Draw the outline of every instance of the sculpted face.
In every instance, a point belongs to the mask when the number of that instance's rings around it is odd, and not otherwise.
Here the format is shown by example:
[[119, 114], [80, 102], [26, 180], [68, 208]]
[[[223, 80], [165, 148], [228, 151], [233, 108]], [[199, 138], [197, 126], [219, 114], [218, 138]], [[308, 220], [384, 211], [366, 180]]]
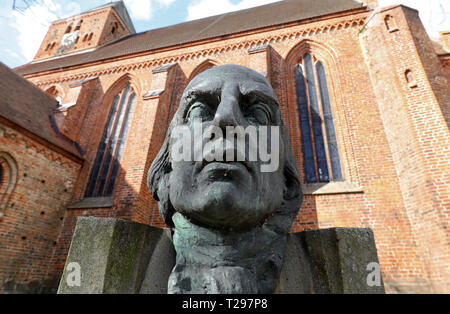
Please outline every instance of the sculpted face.
[[[237, 229], [255, 225], [263, 221], [280, 207], [283, 200], [284, 180], [283, 165], [278, 165], [274, 172], [261, 172], [262, 163], [258, 157], [256, 161], [249, 161], [249, 150], [258, 147], [250, 147], [248, 135], [245, 140], [246, 156], [245, 161], [226, 161], [225, 155], [222, 161], [192, 161], [172, 161], [172, 171], [169, 178], [170, 200], [175, 210], [201, 224], [215, 227]], [[256, 72], [243, 67], [230, 65], [211, 69], [200, 74], [187, 87], [183, 96], [178, 114], [180, 124], [188, 127], [194, 135], [194, 120], [201, 120], [205, 129], [212, 126], [220, 128], [224, 137], [211, 139], [224, 145], [227, 128], [240, 126], [244, 129], [253, 125], [259, 139], [261, 127], [280, 126], [280, 112], [271, 87], [263, 76]], [[282, 143], [279, 149], [278, 160], [284, 160], [284, 148]], [[235, 141], [234, 147], [229, 148], [234, 156], [238, 155]], [[267, 136], [266, 142], [270, 152], [271, 146], [271, 136]], [[278, 136], [275, 141], [283, 143]]]
[[[226, 65], [213, 68], [203, 72], [193, 79], [184, 91], [179, 107], [169, 127], [164, 144], [149, 170], [148, 185], [159, 206], [163, 218], [167, 224], [173, 226], [172, 216], [177, 211], [193, 222], [208, 227], [224, 229], [244, 229], [268, 222], [287, 233], [300, 205], [302, 196], [296, 166], [277, 101], [272, 88], [264, 76], [250, 69], [236, 65]], [[173, 136], [181, 128], [190, 135], [187, 146], [194, 148], [188, 153], [188, 158], [175, 158], [174, 147], [177, 147], [179, 135]], [[213, 143], [210, 147], [200, 145], [202, 154], [199, 159], [195, 154], [196, 140], [202, 140], [202, 130], [214, 127], [215, 131], [203, 138], [204, 142]], [[228, 132], [239, 126], [246, 136], [240, 137], [242, 146], [237, 145], [238, 141], [233, 139], [230, 145]], [[224, 148], [220, 154], [223, 158], [219, 159], [211, 146]], [[269, 171], [265, 170], [268, 164], [271, 166]], [[200, 121], [202, 128], [197, 132]], [[260, 153], [266, 153], [263, 159]], [[231, 161], [229, 156], [235, 156]]]

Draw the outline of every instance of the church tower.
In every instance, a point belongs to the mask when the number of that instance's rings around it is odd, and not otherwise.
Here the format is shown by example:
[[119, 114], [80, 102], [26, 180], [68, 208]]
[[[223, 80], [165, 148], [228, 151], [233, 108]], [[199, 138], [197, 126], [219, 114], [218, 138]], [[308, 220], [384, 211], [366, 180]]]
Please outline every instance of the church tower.
[[79, 52], [86, 52], [117, 40], [131, 34], [135, 34], [134, 27], [123, 1], [116, 1], [74, 16], [56, 21], [51, 24], [47, 33], [33, 61], [38, 61], [67, 55]]

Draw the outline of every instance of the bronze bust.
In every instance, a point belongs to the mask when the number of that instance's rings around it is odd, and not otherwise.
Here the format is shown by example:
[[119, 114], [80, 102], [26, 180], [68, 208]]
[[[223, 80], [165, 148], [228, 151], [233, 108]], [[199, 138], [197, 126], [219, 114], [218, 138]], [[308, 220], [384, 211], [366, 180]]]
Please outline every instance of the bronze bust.
[[[158, 202], [160, 212], [165, 222], [174, 229], [173, 240], [177, 255], [176, 264], [169, 279], [168, 293], [272, 293], [276, 288], [282, 264], [287, 235], [301, 205], [302, 195], [296, 164], [275, 93], [264, 76], [246, 67], [235, 65], [224, 65], [207, 70], [196, 76], [189, 84], [183, 94], [180, 105], [168, 129], [165, 140], [149, 171], [148, 186], [153, 196]], [[180, 137], [183, 137], [183, 158], [177, 156]], [[200, 121], [200, 137], [195, 133]], [[193, 143], [201, 137], [201, 145]]]

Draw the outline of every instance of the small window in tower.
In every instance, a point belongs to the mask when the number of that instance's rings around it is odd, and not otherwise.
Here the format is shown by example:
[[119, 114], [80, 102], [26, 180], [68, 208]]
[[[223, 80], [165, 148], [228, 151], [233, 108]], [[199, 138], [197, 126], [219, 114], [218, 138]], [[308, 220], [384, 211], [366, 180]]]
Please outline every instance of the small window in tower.
[[72, 25], [70, 24], [67, 28], [65, 32], [65, 34], [71, 33], [72, 29]]
[[414, 74], [412, 70], [409, 69], [405, 71], [405, 78], [407, 83], [410, 88], [414, 88], [417, 87], [417, 82]]
[[385, 22], [386, 27], [389, 32], [399, 31], [395, 20], [393, 16], [391, 15], [386, 15], [384, 20]]
[[91, 39], [92, 41], [93, 33], [90, 33], [89, 36], [88, 40], [90, 41]]
[[88, 39], [89, 35], [87, 34], [86, 34], [83, 39], [83, 42], [86, 42]]
[[51, 47], [51, 43], [48, 43], [46, 47], [45, 51], [48, 51], [50, 48]]
[[84, 21], [82, 20], [80, 20], [77, 24], [75, 28], [75, 31], [79, 31], [81, 27], [82, 22]]
[[118, 23], [116, 22], [115, 22], [112, 27], [111, 32], [111, 34], [113, 34], [117, 31], [118, 27]]

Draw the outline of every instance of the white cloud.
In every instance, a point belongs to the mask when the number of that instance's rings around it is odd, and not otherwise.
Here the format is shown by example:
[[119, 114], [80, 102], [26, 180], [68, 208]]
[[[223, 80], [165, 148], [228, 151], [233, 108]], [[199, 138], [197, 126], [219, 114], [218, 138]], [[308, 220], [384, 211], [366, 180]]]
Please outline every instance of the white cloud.
[[52, 0], [43, 0], [32, 5], [23, 12], [12, 11], [12, 15], [13, 21], [12, 26], [17, 30], [18, 34], [17, 41], [20, 48], [21, 49], [20, 54], [24, 56], [26, 60], [31, 61], [34, 57], [42, 42], [48, 30], [50, 23], [58, 18], [58, 15], [56, 11], [60, 11], [61, 8]]
[[176, 0], [124, 0], [126, 7], [129, 12], [132, 19], [144, 21], [150, 21], [154, 16], [154, 6], [157, 5], [166, 8], [172, 5]]
[[141, 20], [151, 20], [153, 16], [153, 5], [152, 1], [146, 0], [126, 0], [124, 1], [132, 19]]
[[8, 56], [14, 59], [18, 62], [23, 63], [29, 60], [23, 58], [25, 57], [12, 50], [6, 47], [1, 47], [2, 52], [6, 53]]
[[124, 0], [126, 6], [132, 18], [132, 19], [146, 21], [150, 21], [154, 16], [154, 6], [157, 5], [166, 8], [172, 5], [176, 0]]
[[266, 4], [281, 1], [279, 0], [243, 0], [235, 4], [234, 4], [229, 0], [217, 0], [213, 1], [209, 0], [198, 0], [191, 3], [188, 7], [188, 20], [192, 20], [225, 13], [249, 8], [259, 6]]
[[167, 7], [171, 5], [175, 0], [156, 0], [159, 4], [165, 7]]

